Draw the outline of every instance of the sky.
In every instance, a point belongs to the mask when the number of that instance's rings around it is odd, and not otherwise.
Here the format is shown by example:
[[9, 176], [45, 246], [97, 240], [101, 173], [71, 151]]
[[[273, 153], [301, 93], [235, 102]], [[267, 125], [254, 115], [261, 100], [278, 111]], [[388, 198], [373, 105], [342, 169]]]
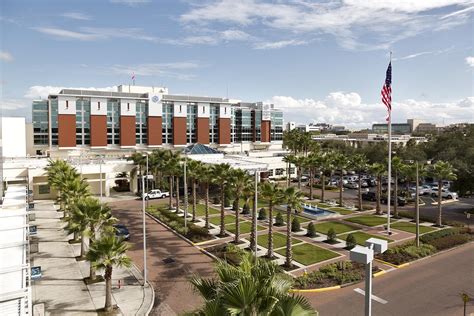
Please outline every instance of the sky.
[[385, 73], [392, 51], [393, 81], [393, 122], [404, 122], [410, 117], [442, 125], [460, 122], [474, 122], [474, 26], [473, 21], [474, 5], [471, 0], [379, 0], [271, 1], [249, 0], [87, 0], [49, 1], [1, 0], [0, 5], [0, 80], [2, 115], [31, 117], [31, 101], [58, 92], [62, 87], [112, 89], [119, 84], [131, 84], [131, 75], [135, 73], [137, 85], [168, 87], [171, 94], [225, 97], [250, 102], [263, 101], [283, 110], [285, 120], [301, 123], [322, 122], [346, 126], [351, 129], [369, 128], [371, 124], [385, 122], [386, 110], [380, 99], [380, 91], [385, 79]]

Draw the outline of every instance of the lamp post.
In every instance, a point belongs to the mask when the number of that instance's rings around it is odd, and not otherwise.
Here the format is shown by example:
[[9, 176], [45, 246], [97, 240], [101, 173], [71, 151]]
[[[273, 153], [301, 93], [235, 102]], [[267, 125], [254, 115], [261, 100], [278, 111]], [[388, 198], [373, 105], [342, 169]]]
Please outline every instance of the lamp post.
[[[147, 278], [147, 262], [146, 241], [146, 226], [145, 205], [145, 194], [146, 193], [142, 192], [142, 218], [143, 224], [142, 222], [143, 230], [143, 260], [144, 264], [143, 269], [143, 278], [144, 278], [143, 282], [143, 286], [146, 286]], [[142, 175], [142, 191], [143, 191], [145, 183], [145, 176]]]
[[255, 253], [255, 264], [257, 264], [257, 259], [258, 261], [257, 254], [257, 250], [258, 246], [257, 239], [257, 215], [258, 195], [258, 183], [259, 171], [257, 168], [255, 171], [255, 177], [254, 190], [255, 190], [254, 194], [253, 219], [252, 217], [254, 229], [254, 243], [255, 249], [254, 247]]
[[415, 211], [416, 231], [416, 247], [419, 247], [420, 245], [419, 237], [420, 233], [419, 228], [419, 182], [419, 168], [418, 161], [415, 161], [416, 167], [416, 177], [415, 196]]
[[[146, 182], [145, 187], [146, 185], [146, 191], [144, 187], [143, 191], [144, 189], [147, 194], [148, 192], [148, 187], [149, 179], [148, 174], [149, 174], [148, 170], [149, 166], [149, 156], [147, 151], [146, 154]], [[150, 199], [146, 199], [146, 208], [148, 208], [148, 200]]]
[[184, 168], [183, 166], [184, 172], [183, 180], [184, 182], [184, 222], [185, 234], [187, 231], [187, 224], [188, 204], [188, 200], [187, 181], [187, 157], [185, 154], [184, 164]]
[[369, 238], [365, 243], [365, 247], [359, 246], [355, 246], [350, 252], [350, 258], [351, 260], [365, 265], [365, 316], [372, 316], [372, 306], [371, 302], [372, 298], [372, 262], [374, 258], [374, 254], [382, 253], [387, 250], [387, 241], [375, 238]]

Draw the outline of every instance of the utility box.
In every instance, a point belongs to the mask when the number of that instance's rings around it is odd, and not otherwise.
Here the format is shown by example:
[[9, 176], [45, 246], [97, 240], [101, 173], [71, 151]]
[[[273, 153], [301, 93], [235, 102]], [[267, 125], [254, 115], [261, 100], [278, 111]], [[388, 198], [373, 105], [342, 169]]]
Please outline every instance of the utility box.
[[365, 246], [370, 248], [372, 245], [372, 248], [376, 254], [384, 253], [387, 250], [388, 246], [388, 242], [385, 240], [380, 239], [376, 238], [370, 238], [365, 242]]
[[357, 245], [351, 250], [350, 251], [350, 260], [351, 260], [358, 263], [367, 264], [372, 261], [373, 261], [374, 257], [374, 251], [371, 249]]

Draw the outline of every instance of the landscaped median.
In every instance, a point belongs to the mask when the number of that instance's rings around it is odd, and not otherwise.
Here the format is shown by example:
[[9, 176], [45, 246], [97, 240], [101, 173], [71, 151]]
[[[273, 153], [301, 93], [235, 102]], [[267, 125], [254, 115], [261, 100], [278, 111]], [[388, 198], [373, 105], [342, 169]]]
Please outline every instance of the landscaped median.
[[455, 247], [473, 240], [473, 232], [468, 228], [449, 228], [441, 230], [427, 233], [420, 237], [420, 247], [416, 247], [413, 241], [397, 246], [388, 249], [385, 253], [377, 255], [376, 259], [383, 263], [399, 268], [407, 265], [411, 262], [421, 258], [429, 256], [443, 250]]

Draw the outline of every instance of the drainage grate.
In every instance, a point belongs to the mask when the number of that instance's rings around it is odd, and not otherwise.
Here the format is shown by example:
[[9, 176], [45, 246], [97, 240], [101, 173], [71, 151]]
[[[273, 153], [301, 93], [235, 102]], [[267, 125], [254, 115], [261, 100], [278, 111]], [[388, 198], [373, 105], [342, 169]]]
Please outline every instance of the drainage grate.
[[170, 264], [175, 262], [175, 261], [172, 257], [168, 257], [162, 260], [165, 264]]

